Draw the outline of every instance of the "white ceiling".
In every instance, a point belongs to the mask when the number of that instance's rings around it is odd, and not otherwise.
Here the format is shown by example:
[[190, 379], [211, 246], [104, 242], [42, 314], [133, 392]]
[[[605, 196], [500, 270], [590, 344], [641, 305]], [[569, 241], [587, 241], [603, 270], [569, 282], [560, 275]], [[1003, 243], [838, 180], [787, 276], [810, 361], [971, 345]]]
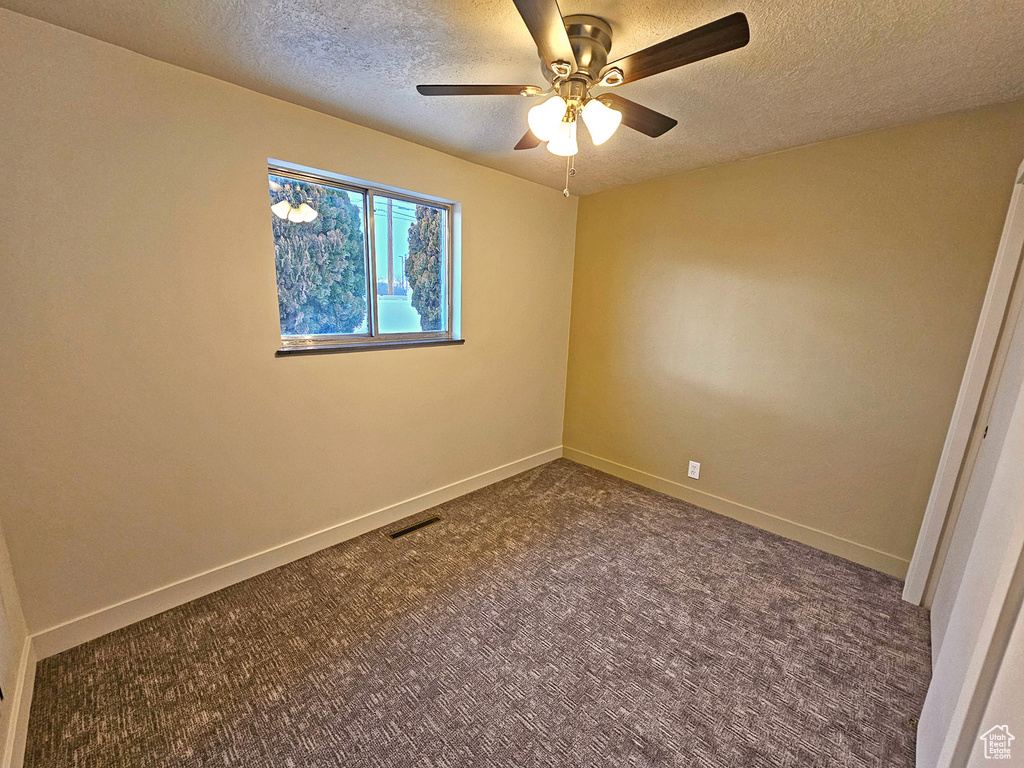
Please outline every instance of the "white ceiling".
[[[612, 60], [737, 10], [747, 14], [752, 38], [747, 47], [619, 88], [618, 93], [678, 119], [680, 125], [657, 140], [623, 129], [599, 149], [582, 140], [573, 192], [583, 194], [677, 172], [1024, 96], [1024, 11], [1012, 0], [561, 0], [562, 14], [589, 13], [604, 17], [614, 26]], [[534, 103], [521, 97], [420, 97], [413, 87], [419, 83], [542, 83], [536, 49], [511, 0], [93, 0], [0, 0], [0, 5], [150, 56], [356, 122], [560, 189], [565, 162], [540, 148], [524, 153], [510, 149], [525, 131], [526, 110]]]

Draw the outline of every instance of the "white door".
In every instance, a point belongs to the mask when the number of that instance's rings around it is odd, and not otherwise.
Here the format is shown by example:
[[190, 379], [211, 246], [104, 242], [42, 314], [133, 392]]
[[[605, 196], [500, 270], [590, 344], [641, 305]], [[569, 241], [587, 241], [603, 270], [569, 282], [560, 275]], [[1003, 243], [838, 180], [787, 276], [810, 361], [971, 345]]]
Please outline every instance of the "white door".
[[931, 622], [933, 663], [937, 662], [954, 605], [974, 542], [982, 512], [991, 487], [997, 464], [1001, 454], [1018, 393], [1024, 380], [1024, 313], [1020, 312], [1020, 302], [1024, 296], [1024, 281], [1018, 279], [1000, 346], [1005, 345], [1006, 353], [997, 380], [989, 384], [996, 390], [986, 422], [975, 427], [985, 435], [972, 470], [963, 501], [939, 577], [931, 608]]
[[[920, 721], [917, 748], [917, 768], [963, 768], [979, 747], [978, 735], [990, 725], [983, 720], [993, 692], [998, 690], [1000, 669], [1013, 669], [1014, 664], [1003, 664], [1007, 648], [1016, 648], [1008, 643], [1024, 592], [1024, 383], [1018, 379], [1015, 390], [1008, 395], [1009, 417], [974, 527], [975, 531], [952, 603]], [[1016, 334], [1013, 347], [1024, 347], [1024, 334]], [[1021, 718], [1019, 707], [1005, 715]], [[1005, 375], [999, 386], [1008, 386]], [[1024, 730], [1024, 722], [1014, 724]]]

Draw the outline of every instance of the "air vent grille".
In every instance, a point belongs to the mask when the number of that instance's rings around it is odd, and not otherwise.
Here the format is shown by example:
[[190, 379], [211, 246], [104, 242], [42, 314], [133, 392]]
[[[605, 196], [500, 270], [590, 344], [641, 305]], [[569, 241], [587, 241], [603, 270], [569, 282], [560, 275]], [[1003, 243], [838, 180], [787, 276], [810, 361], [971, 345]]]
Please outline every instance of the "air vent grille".
[[387, 534], [390, 539], [397, 539], [440, 521], [441, 517], [435, 516], [419, 522], [394, 532]]

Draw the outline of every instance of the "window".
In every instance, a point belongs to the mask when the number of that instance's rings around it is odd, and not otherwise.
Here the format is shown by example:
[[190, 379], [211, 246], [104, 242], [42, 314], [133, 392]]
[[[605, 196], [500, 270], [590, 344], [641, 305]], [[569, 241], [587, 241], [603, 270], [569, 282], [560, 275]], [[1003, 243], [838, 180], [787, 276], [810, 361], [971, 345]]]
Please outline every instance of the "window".
[[452, 342], [452, 212], [451, 205], [406, 194], [353, 185], [324, 176], [270, 165], [268, 174], [282, 345], [279, 354]]

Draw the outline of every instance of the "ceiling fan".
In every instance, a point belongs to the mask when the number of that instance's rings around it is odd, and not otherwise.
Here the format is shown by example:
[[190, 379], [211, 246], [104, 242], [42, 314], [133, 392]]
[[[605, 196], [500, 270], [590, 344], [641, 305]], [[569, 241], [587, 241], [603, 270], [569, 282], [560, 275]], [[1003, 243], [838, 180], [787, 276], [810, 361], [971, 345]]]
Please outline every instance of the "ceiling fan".
[[613, 93], [592, 94], [594, 88], [612, 88], [742, 47], [749, 42], [749, 27], [744, 13], [732, 14], [612, 62], [607, 62], [612, 43], [612, 28], [605, 20], [591, 15], [561, 16], [556, 0], [513, 0], [538, 47], [542, 72], [551, 85], [546, 89], [533, 85], [419, 85], [416, 90], [424, 96], [491, 95], [512, 95], [530, 97], [551, 97], [529, 110], [528, 118], [529, 130], [515, 146], [516, 150], [533, 149], [546, 140], [548, 150], [557, 155], [571, 157], [577, 153], [577, 118], [581, 116], [596, 146], [610, 138], [620, 123], [651, 137], [659, 137], [677, 124], [676, 120]]

